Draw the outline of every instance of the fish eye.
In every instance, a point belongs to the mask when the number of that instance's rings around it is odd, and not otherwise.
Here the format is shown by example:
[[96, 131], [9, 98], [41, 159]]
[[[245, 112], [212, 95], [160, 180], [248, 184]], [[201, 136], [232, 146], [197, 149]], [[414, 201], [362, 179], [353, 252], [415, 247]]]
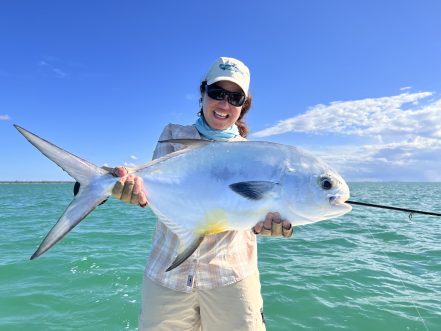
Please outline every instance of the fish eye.
[[333, 184], [332, 180], [328, 177], [321, 177], [320, 180], [320, 184], [321, 188], [325, 190], [328, 190], [332, 189], [333, 185]]

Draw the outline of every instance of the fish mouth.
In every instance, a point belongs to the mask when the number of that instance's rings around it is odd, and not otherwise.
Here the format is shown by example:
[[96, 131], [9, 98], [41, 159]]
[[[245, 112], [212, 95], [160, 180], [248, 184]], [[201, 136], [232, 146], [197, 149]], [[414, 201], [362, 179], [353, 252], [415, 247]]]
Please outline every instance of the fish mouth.
[[336, 195], [334, 196], [330, 196], [329, 199], [329, 203], [334, 206], [341, 205], [349, 205], [345, 202], [349, 199], [349, 196], [347, 195]]
[[345, 202], [349, 199], [349, 195], [345, 194], [341, 195], [329, 196], [329, 202], [331, 207], [330, 211], [327, 215], [327, 217], [338, 217], [352, 210], [352, 206], [349, 203]]

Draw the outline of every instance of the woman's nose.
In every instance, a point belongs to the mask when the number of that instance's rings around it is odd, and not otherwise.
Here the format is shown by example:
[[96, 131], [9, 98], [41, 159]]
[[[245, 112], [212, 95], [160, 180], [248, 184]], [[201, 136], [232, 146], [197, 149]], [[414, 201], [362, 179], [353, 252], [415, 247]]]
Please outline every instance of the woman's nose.
[[221, 100], [219, 100], [219, 104], [223, 106], [224, 107], [228, 107], [228, 95], [225, 95], [223, 99]]

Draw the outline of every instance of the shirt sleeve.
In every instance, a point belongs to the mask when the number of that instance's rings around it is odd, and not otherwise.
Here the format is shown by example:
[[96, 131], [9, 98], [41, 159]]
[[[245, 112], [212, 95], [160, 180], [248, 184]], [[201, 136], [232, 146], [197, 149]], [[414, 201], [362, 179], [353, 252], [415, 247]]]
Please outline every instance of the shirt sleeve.
[[172, 129], [171, 124], [168, 124], [163, 130], [158, 140], [158, 142], [154, 151], [153, 156], [153, 160], [161, 157], [170, 153], [174, 152], [175, 150], [172, 144], [170, 143], [160, 143], [159, 141], [165, 140], [172, 139]]
[[[158, 140], [158, 141], [172, 139], [201, 139], [201, 137], [194, 125], [182, 125], [174, 124], [170, 123], [165, 127]], [[186, 147], [185, 145], [177, 143], [159, 143], [159, 141], [153, 154], [153, 159], [156, 159]]]

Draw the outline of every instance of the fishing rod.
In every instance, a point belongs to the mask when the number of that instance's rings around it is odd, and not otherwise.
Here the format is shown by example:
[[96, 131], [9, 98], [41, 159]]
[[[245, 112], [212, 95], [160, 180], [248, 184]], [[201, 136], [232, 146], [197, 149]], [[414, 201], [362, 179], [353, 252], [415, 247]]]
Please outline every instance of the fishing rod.
[[412, 219], [412, 215], [415, 214], [421, 214], [433, 216], [441, 216], [441, 213], [429, 212], [423, 211], [404, 208], [375, 204], [360, 202], [348, 200], [345, 202], [348, 203], [352, 205], [358, 205], [377, 208], [387, 209], [399, 211], [408, 212], [409, 214], [409, 219]]

